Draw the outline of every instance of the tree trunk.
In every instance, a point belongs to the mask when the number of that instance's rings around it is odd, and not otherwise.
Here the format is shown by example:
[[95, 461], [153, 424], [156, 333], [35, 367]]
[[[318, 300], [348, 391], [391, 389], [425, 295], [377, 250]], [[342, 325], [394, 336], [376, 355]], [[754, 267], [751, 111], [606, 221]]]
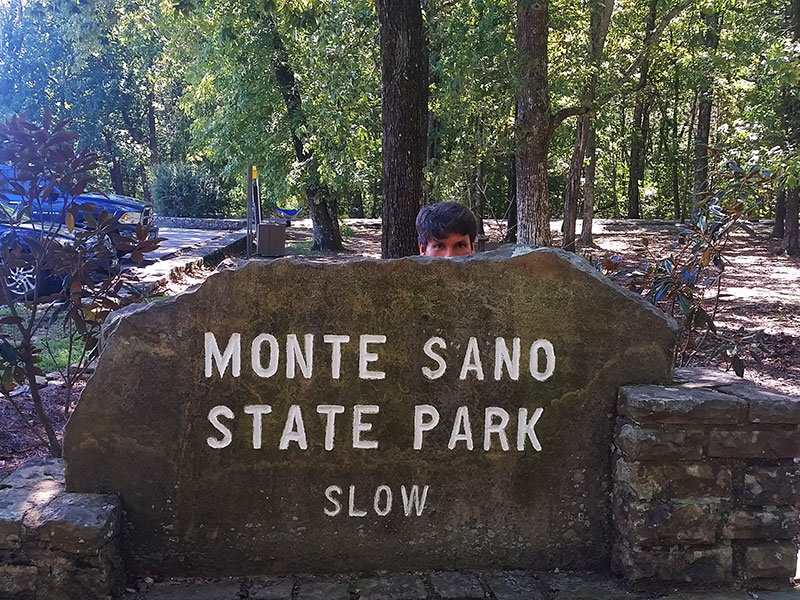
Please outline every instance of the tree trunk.
[[523, 245], [551, 245], [548, 185], [547, 180], [547, 159], [552, 128], [552, 120], [548, 79], [548, 33], [549, 20], [547, 0], [518, 0], [516, 33], [520, 91], [517, 103], [516, 138], [517, 152], [517, 241]]
[[[562, 249], [575, 252], [575, 234], [577, 215], [577, 200], [580, 193], [580, 184], [592, 117], [591, 112], [579, 117], [576, 126], [575, 138], [567, 183], [564, 195], [564, 219], [562, 229], [563, 236]], [[603, 50], [614, 6], [614, 0], [604, 0], [603, 2], [597, 1], [591, 3], [591, 9], [589, 39], [589, 52], [592, 63], [592, 70], [581, 93], [581, 105], [590, 107], [595, 100], [599, 69], [603, 54]], [[588, 225], [591, 227], [591, 218]]]
[[679, 185], [679, 147], [678, 124], [678, 109], [680, 97], [680, 92], [677, 60], [673, 62], [674, 74], [674, 81], [673, 79], [674, 90], [672, 122], [671, 159], [671, 177], [674, 213], [674, 218], [676, 222], [683, 221], [682, 208], [681, 203]]
[[364, 218], [365, 216], [363, 202], [363, 195], [361, 190], [357, 190], [355, 194], [354, 201], [353, 210], [352, 214], [354, 218]]
[[694, 163], [692, 156], [692, 152], [697, 109], [698, 92], [695, 91], [692, 102], [691, 112], [690, 110], [687, 138], [685, 171], [683, 180], [682, 207], [682, 222], [685, 222], [686, 217], [689, 212], [687, 209], [687, 203], [690, 191], [689, 188], [689, 183], [693, 178], [693, 173], [692, 171]]
[[564, 197], [564, 216], [562, 224], [562, 232], [563, 236], [562, 249], [575, 253], [575, 238], [577, 211], [577, 199], [580, 193], [580, 186], [583, 170], [583, 163], [586, 150], [588, 129], [590, 120], [589, 115], [582, 115], [578, 120], [572, 154]]
[[147, 111], [148, 135], [149, 158], [151, 168], [153, 168], [159, 164], [159, 155], [157, 142], [156, 125], [155, 109], [154, 105], [155, 101], [155, 94], [152, 86], [148, 92]]
[[383, 176], [382, 257], [393, 258], [419, 254], [414, 220], [420, 208], [423, 193], [423, 171], [426, 155], [428, 116], [429, 65], [420, 0], [376, 0], [376, 6], [379, 25], [382, 84], [382, 132]]
[[[640, 71], [640, 76], [636, 91], [636, 102], [634, 107], [630, 146], [628, 198], [628, 207], [627, 218], [637, 219], [641, 218], [640, 203], [640, 193], [639, 182], [644, 178], [644, 156], [646, 152], [647, 125], [649, 121], [649, 96], [646, 90], [649, 72], [649, 59], [645, 59], [642, 63]], [[649, 9], [646, 24], [646, 31], [648, 36], [652, 33], [655, 27], [656, 12], [658, 0], [650, 0]]]
[[112, 165], [110, 171], [110, 177], [114, 193], [124, 195], [124, 188], [122, 166], [121, 158], [115, 155], [112, 159]]
[[[789, 255], [800, 256], [800, 208], [799, 204], [800, 188], [796, 183], [793, 187], [787, 188], [785, 196], [785, 205], [784, 233], [782, 247]], [[796, 85], [791, 89], [787, 89], [783, 96], [784, 116], [786, 124], [788, 146], [796, 148], [800, 146], [800, 91]], [[791, 28], [794, 45], [800, 45], [800, 0], [791, 0]]]
[[[706, 76], [699, 90], [699, 101], [694, 153], [694, 181], [692, 191], [692, 201], [691, 218], [693, 222], [697, 219], [699, 212], [699, 205], [706, 197], [709, 191], [708, 168], [708, 152], [713, 98], [711, 74], [705, 74]], [[719, 13], [701, 13], [707, 30], [702, 41], [702, 46], [712, 51], [718, 47], [720, 23]]]
[[297, 161], [304, 165], [306, 196], [313, 229], [312, 235], [313, 241], [312, 250], [335, 251], [343, 249], [339, 227], [336, 203], [327, 186], [321, 182], [317, 162], [311, 151], [307, 151], [301, 135], [305, 135], [306, 118], [302, 106], [302, 101], [294, 73], [289, 65], [289, 56], [272, 15], [267, 15], [266, 20], [268, 26], [266, 40], [269, 46], [274, 51], [273, 66], [276, 79], [286, 106], [290, 132]]
[[510, 158], [509, 176], [508, 197], [507, 222], [507, 228], [504, 241], [510, 243], [516, 243], [517, 239], [516, 231], [517, 225], [516, 176], [516, 158], [513, 154]]
[[775, 217], [775, 221], [771, 236], [773, 238], [781, 239], [784, 237], [785, 229], [786, 207], [786, 194], [785, 189], [781, 188], [779, 191], [776, 198]]
[[584, 196], [584, 209], [581, 236], [580, 240], [583, 246], [594, 246], [592, 231], [595, 199], [594, 196], [596, 176], [596, 133], [593, 124], [590, 122], [588, 126], [586, 147], [587, 163], [585, 169]]
[[792, 256], [800, 256], [800, 188], [794, 187], [787, 190], [786, 195], [786, 210], [785, 227], [782, 248], [786, 253]]

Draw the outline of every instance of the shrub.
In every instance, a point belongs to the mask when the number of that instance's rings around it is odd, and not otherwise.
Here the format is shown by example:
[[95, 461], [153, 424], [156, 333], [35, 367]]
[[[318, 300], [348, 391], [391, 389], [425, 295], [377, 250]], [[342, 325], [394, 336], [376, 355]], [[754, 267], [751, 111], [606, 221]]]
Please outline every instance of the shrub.
[[220, 179], [204, 166], [180, 163], [160, 164], [156, 169], [151, 189], [152, 197], [158, 214], [166, 216], [191, 217], [210, 217], [224, 214], [230, 203], [228, 195]]

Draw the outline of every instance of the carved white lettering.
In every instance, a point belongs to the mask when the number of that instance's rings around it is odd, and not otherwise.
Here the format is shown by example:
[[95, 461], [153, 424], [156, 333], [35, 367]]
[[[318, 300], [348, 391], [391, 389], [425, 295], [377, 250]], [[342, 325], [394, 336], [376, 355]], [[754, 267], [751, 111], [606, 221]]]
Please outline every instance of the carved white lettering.
[[207, 443], [211, 448], [220, 449], [228, 446], [232, 440], [232, 433], [226, 426], [219, 422], [219, 417], [223, 416], [229, 419], [234, 419], [234, 414], [227, 406], [219, 405], [212, 408], [209, 412], [208, 419], [212, 425], [223, 435], [222, 439], [218, 440], [212, 437], [207, 437]]
[[[538, 381], [544, 381], [553, 375], [555, 367], [555, 355], [553, 346], [551, 342], [545, 339], [539, 339], [532, 344], [530, 349], [529, 368], [531, 376]], [[545, 368], [543, 372], [539, 368], [539, 350], [544, 350], [545, 356]]]
[[440, 416], [438, 410], [434, 407], [430, 405], [415, 405], [414, 426], [414, 437], [413, 446], [414, 450], [421, 450], [423, 442], [423, 432], [432, 430], [438, 424]]
[[368, 370], [369, 363], [377, 361], [378, 357], [377, 353], [370, 352], [368, 349], [368, 344], [384, 344], [388, 338], [384, 335], [378, 335], [362, 334], [359, 340], [359, 379], [380, 380], [385, 378], [385, 372], [381, 371], [372, 371]]
[[356, 405], [353, 409], [353, 448], [362, 449], [378, 449], [378, 441], [372, 440], [361, 440], [361, 432], [368, 432], [372, 430], [372, 423], [368, 423], [362, 422], [362, 415], [379, 414], [379, 406], [375, 405]]
[[246, 405], [244, 408], [244, 412], [253, 416], [253, 428], [252, 445], [254, 449], [260, 449], [262, 446], [262, 416], [271, 413], [272, 409], [270, 405]]
[[300, 449], [306, 450], [308, 446], [301, 408], [297, 405], [290, 405], [285, 424], [279, 445], [279, 450], [286, 450], [291, 442], [297, 443]]
[[477, 379], [481, 381], [484, 380], [484, 374], [481, 362], [479, 347], [478, 342], [476, 337], [470, 337], [467, 346], [459, 378], [464, 381], [467, 377], [467, 373], [471, 371], [475, 373]]
[[448, 450], [453, 450], [459, 441], [465, 442], [468, 450], [473, 450], [473, 441], [471, 428], [467, 406], [460, 406], [457, 410], [448, 446]]
[[324, 514], [331, 517], [338, 516], [341, 512], [342, 508], [341, 503], [332, 495], [335, 493], [340, 496], [343, 492], [339, 486], [331, 485], [326, 488], [325, 493], [325, 497], [331, 504], [333, 508], [324, 508]]
[[541, 452], [542, 448], [534, 430], [535, 425], [543, 414], [543, 408], [536, 408], [530, 420], [527, 419], [528, 411], [526, 408], [519, 408], [518, 417], [517, 444], [518, 451], [524, 451], [526, 437], [530, 439], [533, 449]]
[[[485, 412], [484, 435], [484, 451], [490, 450], [492, 444], [491, 439], [492, 434], [496, 434], [499, 438], [501, 447], [503, 451], [509, 451], [509, 446], [507, 436], [505, 430], [509, 420], [509, 415], [507, 411], [499, 407], [486, 407]], [[495, 423], [496, 416], [500, 418], [499, 423]]]
[[223, 377], [227, 368], [229, 363], [232, 363], [231, 372], [234, 377], [239, 377], [241, 369], [241, 333], [233, 333], [230, 337], [224, 353], [221, 353], [215, 336], [212, 332], [206, 332], [204, 341], [205, 349], [205, 376], [208, 378], [212, 376], [213, 368], [213, 363], [216, 363], [220, 377]]
[[334, 449], [335, 426], [335, 418], [336, 414], [342, 414], [345, 410], [344, 406], [340, 405], [318, 405], [316, 409], [318, 413], [327, 415], [325, 430], [325, 436], [324, 447], [326, 451], [330, 451]]
[[519, 370], [521, 347], [521, 341], [519, 337], [512, 338], [512, 351], [510, 355], [505, 339], [501, 337], [497, 337], [495, 341], [495, 352], [494, 379], [498, 381], [502, 378], [503, 365], [505, 366], [510, 378], [516, 382], [519, 378]]
[[434, 352], [433, 347], [438, 346], [439, 348], [446, 349], [446, 343], [441, 337], [432, 337], [427, 340], [423, 348], [423, 351], [426, 356], [434, 360], [438, 364], [437, 368], [433, 370], [426, 366], [421, 369], [423, 375], [429, 379], [434, 380], [442, 376], [446, 370], [446, 363], [442, 356]]
[[289, 380], [295, 377], [296, 366], [298, 366], [304, 377], [308, 379], [311, 378], [313, 371], [313, 346], [314, 334], [305, 334], [304, 341], [305, 350], [301, 351], [296, 334], [288, 334], [286, 341], [286, 357], [287, 355], [286, 376]]
[[332, 378], [337, 380], [340, 378], [341, 366], [341, 345], [347, 343], [351, 340], [348, 335], [335, 335], [329, 334], [323, 336], [323, 341], [332, 345], [331, 352], [331, 370]]

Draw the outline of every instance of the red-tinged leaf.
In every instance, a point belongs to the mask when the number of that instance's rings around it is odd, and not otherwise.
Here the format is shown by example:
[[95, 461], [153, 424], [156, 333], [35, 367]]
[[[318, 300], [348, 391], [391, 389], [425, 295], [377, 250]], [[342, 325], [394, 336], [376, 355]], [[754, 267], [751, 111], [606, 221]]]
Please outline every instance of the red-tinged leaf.
[[73, 232], [75, 225], [75, 216], [68, 210], [65, 215], [65, 223], [69, 232]]
[[744, 371], [744, 365], [742, 361], [738, 355], [734, 355], [731, 359], [731, 364], [737, 376], [743, 379]]
[[49, 108], [44, 108], [42, 115], [42, 125], [45, 130], [50, 130], [52, 118], [52, 114]]
[[47, 139], [47, 143], [46, 146], [53, 146], [57, 144], [63, 143], [75, 140], [79, 138], [78, 132], [73, 130], [62, 130], [55, 133]]
[[80, 292], [82, 287], [81, 282], [81, 281], [77, 279], [73, 279], [70, 284], [70, 293], [73, 294]]
[[139, 264], [143, 262], [144, 258], [143, 253], [137, 250], [138, 251], [134, 251], [131, 255], [131, 259], [134, 263]]

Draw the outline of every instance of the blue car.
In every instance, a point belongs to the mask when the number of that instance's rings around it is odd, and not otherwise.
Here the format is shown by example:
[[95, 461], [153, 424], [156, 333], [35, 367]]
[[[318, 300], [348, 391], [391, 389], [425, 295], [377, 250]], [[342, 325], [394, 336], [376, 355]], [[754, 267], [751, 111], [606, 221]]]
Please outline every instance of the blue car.
[[[95, 208], [92, 214], [96, 219], [103, 210], [114, 216], [119, 224], [119, 228], [116, 233], [125, 241], [137, 242], [136, 228], [140, 223], [142, 227], [150, 227], [148, 239], [158, 238], [158, 228], [151, 224], [155, 215], [152, 206], [129, 197], [113, 194], [106, 195], [98, 193], [84, 193], [73, 198], [72, 202], [79, 204], [92, 204]], [[65, 207], [65, 197], [56, 187], [48, 198], [42, 200], [34, 206], [30, 216], [31, 221], [65, 223], [66, 214]], [[7, 211], [13, 211], [22, 203], [23, 198], [13, 190], [8, 182], [17, 180], [13, 166], [0, 164], [0, 200]], [[86, 222], [83, 213], [79, 211], [75, 219], [75, 225], [79, 227]], [[121, 250], [119, 255], [124, 255], [127, 251]]]
[[[14, 225], [0, 223], [0, 239], [5, 247], [17, 249], [20, 254], [16, 261], [11, 259], [10, 253], [8, 263], [0, 256], [0, 273], [4, 277], [10, 298], [6, 299], [0, 292], [0, 305], [7, 304], [9, 300], [31, 299], [35, 296], [41, 297], [59, 293], [68, 288], [69, 279], [66, 275], [60, 274], [45, 266], [41, 268], [38, 283], [35, 267], [30, 255], [32, 246], [43, 243], [44, 238], [62, 248], [74, 247], [77, 238], [64, 228], [51, 232], [43, 229], [41, 224], [29, 223]], [[112, 272], [119, 272], [119, 263], [116, 250], [108, 237], [104, 236], [100, 241], [95, 240], [86, 256], [93, 266], [91, 277], [96, 281]]]

